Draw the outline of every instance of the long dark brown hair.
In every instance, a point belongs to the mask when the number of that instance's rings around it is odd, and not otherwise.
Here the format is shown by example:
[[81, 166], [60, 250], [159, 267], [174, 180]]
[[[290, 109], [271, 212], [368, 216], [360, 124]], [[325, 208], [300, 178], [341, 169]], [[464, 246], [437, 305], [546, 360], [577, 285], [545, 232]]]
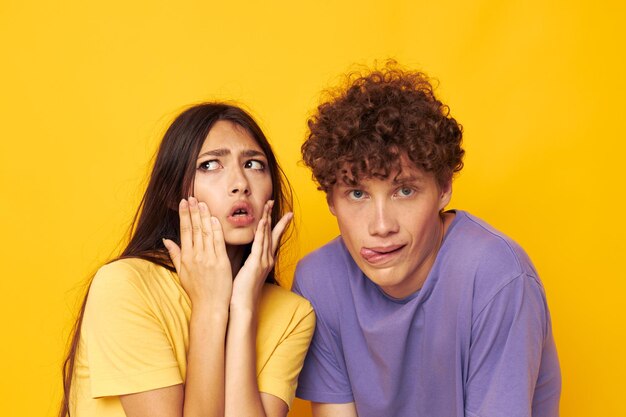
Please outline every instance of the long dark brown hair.
[[[127, 258], [141, 258], [160, 265], [172, 271], [175, 270], [162, 241], [163, 238], [168, 238], [180, 245], [178, 206], [181, 199], [187, 198], [194, 182], [197, 157], [210, 130], [216, 122], [222, 120], [229, 121], [247, 130], [266, 155], [272, 182], [272, 199], [275, 201], [271, 217], [273, 226], [287, 212], [293, 210], [292, 193], [290, 185], [278, 163], [267, 139], [259, 126], [249, 114], [240, 108], [226, 103], [204, 103], [190, 107], [184, 111], [175, 119], [167, 130], [158, 149], [148, 185], [133, 219], [129, 232], [129, 241], [122, 253], [113, 260]], [[85, 294], [75, 323], [72, 330], [67, 352], [62, 369], [64, 394], [59, 413], [59, 417], [69, 416], [70, 395], [82, 324], [87, 298]], [[268, 276], [265, 282], [277, 284], [274, 269]], [[290, 236], [291, 228], [282, 239], [281, 246]], [[246, 245], [245, 259], [252, 245]]]

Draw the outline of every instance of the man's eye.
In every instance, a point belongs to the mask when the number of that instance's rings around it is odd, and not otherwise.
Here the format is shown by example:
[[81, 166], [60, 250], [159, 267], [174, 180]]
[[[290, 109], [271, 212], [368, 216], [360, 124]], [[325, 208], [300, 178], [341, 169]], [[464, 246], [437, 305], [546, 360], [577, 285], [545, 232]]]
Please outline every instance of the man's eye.
[[244, 164], [244, 168], [258, 170], [263, 170], [265, 169], [265, 165], [262, 161], [256, 160], [249, 160]]
[[220, 167], [219, 161], [217, 160], [209, 160], [203, 162], [199, 165], [199, 169], [206, 171], [209, 171], [217, 169]]
[[401, 196], [406, 197], [411, 196], [415, 191], [411, 188], [407, 187], [403, 187], [399, 189], [399, 193]]
[[349, 196], [353, 199], [359, 200], [357, 199], [362, 199], [364, 195], [364, 192], [361, 190], [353, 190], [349, 192]]

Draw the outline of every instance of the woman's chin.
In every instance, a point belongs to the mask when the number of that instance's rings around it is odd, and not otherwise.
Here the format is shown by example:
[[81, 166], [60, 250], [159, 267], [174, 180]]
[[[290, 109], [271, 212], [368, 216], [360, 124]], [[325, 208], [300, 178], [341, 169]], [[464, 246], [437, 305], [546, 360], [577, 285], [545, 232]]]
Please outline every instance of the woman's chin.
[[246, 228], [245, 229], [233, 229], [226, 232], [224, 237], [226, 245], [235, 246], [241, 246], [250, 244], [253, 242], [255, 233], [254, 230]]

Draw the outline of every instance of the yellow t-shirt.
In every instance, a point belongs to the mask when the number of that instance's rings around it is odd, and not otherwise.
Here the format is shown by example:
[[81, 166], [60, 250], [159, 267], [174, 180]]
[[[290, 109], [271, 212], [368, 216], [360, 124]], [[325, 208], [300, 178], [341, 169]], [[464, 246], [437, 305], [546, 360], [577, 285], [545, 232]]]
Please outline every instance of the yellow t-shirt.
[[[186, 356], [189, 340], [190, 300], [180, 284], [177, 274], [151, 262], [134, 258], [115, 261], [100, 268], [91, 284], [84, 316], [71, 398], [71, 415], [79, 417], [95, 416], [102, 417], [125, 416], [118, 396], [180, 384], [185, 380], [187, 363]], [[315, 325], [315, 316], [308, 301], [278, 286], [266, 284], [261, 295], [256, 346], [257, 362], [257, 378], [260, 391], [275, 395], [290, 405], [293, 399], [298, 377]]]

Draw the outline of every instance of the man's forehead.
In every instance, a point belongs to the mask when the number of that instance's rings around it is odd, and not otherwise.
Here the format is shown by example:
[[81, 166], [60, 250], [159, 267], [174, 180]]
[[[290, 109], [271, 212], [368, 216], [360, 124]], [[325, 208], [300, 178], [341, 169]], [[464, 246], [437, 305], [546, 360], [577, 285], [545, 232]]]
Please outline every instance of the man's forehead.
[[428, 173], [421, 169], [414, 166], [403, 166], [398, 170], [392, 173], [390, 177], [394, 183], [407, 182], [424, 181], [427, 177], [433, 175]]
[[365, 172], [357, 173], [357, 177], [353, 176], [350, 169], [341, 170], [338, 176], [337, 186], [353, 186], [366, 184], [375, 181], [389, 182], [395, 184], [399, 184], [411, 182], [422, 182], [427, 180], [432, 174], [427, 172], [411, 163], [402, 163], [399, 168], [389, 170], [387, 174], [378, 172]]

